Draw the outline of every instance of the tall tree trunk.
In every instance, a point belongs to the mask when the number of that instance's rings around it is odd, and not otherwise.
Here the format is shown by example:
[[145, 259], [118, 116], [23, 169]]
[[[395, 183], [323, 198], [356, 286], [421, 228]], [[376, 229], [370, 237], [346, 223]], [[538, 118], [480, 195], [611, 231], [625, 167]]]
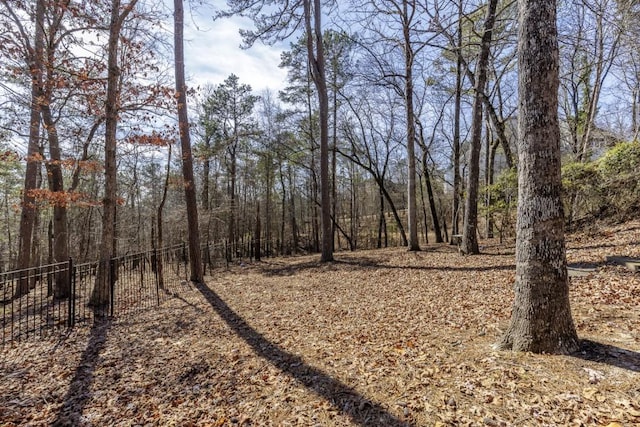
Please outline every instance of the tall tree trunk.
[[261, 234], [262, 232], [261, 227], [260, 204], [261, 203], [257, 202], [256, 209], [256, 222], [255, 226], [254, 249], [254, 253], [255, 261], [261, 261]]
[[596, 21], [596, 39], [594, 44], [596, 45], [597, 58], [595, 62], [595, 73], [593, 90], [592, 95], [589, 100], [586, 118], [584, 125], [584, 132], [581, 139], [579, 156], [578, 160], [582, 162], [588, 162], [591, 158], [591, 135], [593, 130], [598, 109], [599, 100], [604, 83], [617, 55], [619, 45], [621, 38], [621, 31], [617, 31], [607, 56], [605, 58], [605, 46], [606, 30], [604, 27], [604, 10], [600, 9], [595, 12], [597, 14]]
[[[463, 76], [462, 63], [462, 21], [463, 17], [462, 0], [458, 1], [458, 23], [456, 47], [456, 82], [454, 112], [453, 147], [453, 191], [452, 214], [452, 229], [451, 236], [459, 235], [460, 208], [461, 196], [460, 153], [461, 144], [460, 139], [461, 113], [462, 91], [462, 80]], [[453, 240], [451, 240], [450, 244], [454, 244]]]
[[[482, 100], [483, 105], [486, 110], [491, 123], [493, 124], [493, 129], [495, 130], [497, 138], [502, 146], [508, 168], [512, 168], [514, 166], [513, 157], [506, 132], [504, 120], [499, 117], [498, 114], [489, 97], [484, 90], [479, 93]], [[468, 63], [467, 63], [462, 56], [460, 59], [466, 75], [473, 86], [477, 87], [476, 75], [472, 72]]]
[[292, 236], [292, 242], [291, 244], [293, 253], [297, 253], [299, 246], [299, 232], [297, 223], [296, 219], [295, 196], [295, 188], [294, 184], [295, 180], [293, 174], [291, 166], [289, 165], [287, 170], [287, 174], [288, 180], [290, 197], [289, 200], [289, 217], [290, 225]]
[[176, 94], [182, 158], [182, 165], [187, 213], [190, 269], [190, 281], [198, 283], [203, 283], [203, 269], [201, 256], [196, 191], [193, 168], [193, 158], [191, 146], [187, 109], [184, 61], [184, 21], [183, 0], [174, 0], [174, 39]]
[[422, 210], [423, 220], [424, 228], [423, 226], [425, 243], [429, 245], [428, 228], [428, 219], [427, 215], [426, 204], [424, 196], [424, 191], [422, 181], [422, 176], [419, 177], [419, 182], [418, 182], [420, 190], [421, 206]]
[[578, 339], [571, 315], [564, 235], [564, 219], [561, 186], [560, 134], [558, 116], [559, 59], [557, 40], [555, 0], [520, 0], [519, 6], [518, 59], [519, 81], [518, 148], [519, 158], [518, 179], [519, 195], [517, 224], [515, 297], [510, 325], [499, 345], [501, 348], [539, 353], [569, 353], [578, 349]]
[[493, 224], [492, 215], [490, 211], [490, 206], [491, 202], [490, 197], [490, 190], [489, 186], [492, 184], [493, 176], [492, 178], [493, 172], [491, 169], [493, 168], [493, 163], [491, 157], [492, 145], [491, 130], [488, 121], [485, 124], [485, 171], [484, 190], [485, 194], [484, 201], [484, 205], [486, 213], [485, 216], [485, 234], [486, 238], [493, 238]]
[[486, 87], [487, 69], [497, 5], [497, 0], [489, 0], [480, 52], [477, 65], [475, 95], [472, 110], [472, 125], [471, 148], [467, 189], [467, 196], [465, 202], [465, 209], [464, 228], [461, 249], [464, 254], [479, 254], [477, 235], [479, 172], [483, 114], [482, 108], [483, 104], [483, 96]]
[[424, 169], [423, 171], [425, 179], [426, 186], [430, 209], [436, 239], [436, 243], [442, 243], [443, 241], [441, 230], [437, 213], [436, 205], [430, 176], [425, 157]]
[[358, 236], [359, 222], [359, 207], [357, 195], [358, 179], [358, 175], [356, 174], [355, 165], [352, 165], [353, 169], [351, 175], [350, 208], [350, 235], [349, 239], [350, 250], [352, 251], [356, 250], [359, 241]]
[[[57, 124], [54, 120], [51, 110], [51, 105], [53, 101], [53, 89], [56, 83], [55, 59], [57, 48], [57, 40], [60, 26], [70, 0], [65, 0], [54, 6], [54, 17], [50, 22], [46, 51], [46, 79], [43, 83], [43, 102], [41, 106], [41, 113], [48, 139], [50, 160], [47, 165], [47, 172], [50, 192], [64, 197], [54, 197], [53, 218], [53, 251], [52, 262], [67, 262], [69, 258], [69, 241], [67, 211], [67, 203], [64, 196], [64, 186], [61, 162], [62, 158], [57, 128]], [[69, 285], [70, 271], [63, 269], [55, 274], [55, 281], [54, 294], [55, 298], [67, 298], [70, 293]]]
[[[319, 216], [318, 208], [322, 209], [321, 204], [318, 200], [318, 183], [316, 171], [316, 150], [312, 132], [310, 132], [311, 136], [310, 140], [311, 146], [311, 157], [310, 168], [311, 172], [310, 187], [310, 198], [312, 203], [311, 208], [311, 227], [312, 229], [311, 238], [313, 242], [313, 248], [314, 252], [319, 252], [321, 245], [320, 237], [321, 219], [321, 212]], [[311, 103], [309, 98], [309, 123], [312, 128], [313, 124], [311, 109]], [[293, 194], [293, 187], [291, 190], [291, 194]]]
[[163, 217], [164, 207], [166, 203], [171, 169], [172, 146], [169, 142], [168, 147], [167, 164], [162, 196], [159, 204], [157, 208], [157, 243], [156, 248], [161, 252], [157, 253], [156, 264], [157, 273], [158, 277], [159, 287], [164, 290], [165, 288], [164, 282], [163, 257], [162, 251], [164, 244], [163, 235], [164, 237]]
[[230, 152], [229, 178], [230, 180], [228, 190], [229, 203], [228, 234], [229, 244], [232, 249], [233, 256], [237, 256], [237, 238], [236, 227], [237, 217], [236, 210], [237, 212], [236, 201], [236, 186], [237, 162], [235, 144], [231, 147]]
[[443, 237], [443, 241], [450, 241], [449, 238], [447, 226], [446, 221], [446, 216], [444, 212], [443, 213], [444, 205], [444, 204], [440, 198], [439, 197], [440, 212], [440, 216], [442, 220], [442, 226], [441, 226]]
[[377, 247], [378, 249], [382, 248], [382, 238], [384, 232], [385, 242], [385, 247], [387, 247], [386, 224], [385, 212], [384, 205], [384, 197], [383, 193], [381, 189], [379, 189], [379, 217], [378, 226]]
[[398, 213], [395, 205], [390, 195], [384, 185], [382, 178], [376, 178], [376, 181], [380, 190], [387, 201], [391, 210], [397, 226], [400, 233], [402, 246], [408, 246], [407, 237], [400, 217]]
[[408, 185], [407, 201], [408, 205], [408, 220], [409, 236], [408, 249], [411, 251], [420, 251], [418, 236], [417, 218], [416, 185], [416, 167], [415, 144], [415, 125], [413, 99], [413, 73], [414, 53], [411, 45], [410, 30], [410, 22], [408, 10], [408, 0], [403, 0], [403, 8], [404, 22], [403, 27], [405, 62], [405, 94], [407, 134]]
[[[305, 27], [307, 36], [307, 50], [312, 76], [318, 95], [320, 123], [320, 171], [321, 193], [321, 223], [322, 233], [321, 262], [333, 261], [333, 249], [330, 186], [329, 170], [328, 115], [329, 111], [324, 52], [324, 44], [322, 39], [321, 12], [321, 0], [304, 0]], [[313, 31], [311, 22], [313, 17]], [[311, 8], [313, 1], [313, 13]]]
[[287, 195], [283, 169], [283, 165], [284, 164], [280, 163], [279, 168], [279, 178], [281, 186], [282, 195], [281, 204], [281, 210], [280, 233], [280, 241], [279, 250], [281, 256], [284, 252], [285, 237], [286, 223], [286, 217], [287, 208], [286, 199]]
[[632, 123], [631, 127], [633, 136], [631, 140], [637, 140], [639, 132], [638, 119], [638, 106], [640, 95], [640, 89], [636, 86], [632, 92], [632, 108], [631, 115]]
[[201, 200], [202, 206], [206, 211], [210, 211], [209, 191], [210, 193], [210, 180], [211, 160], [209, 154], [211, 146], [211, 142], [208, 136], [205, 139], [205, 149], [206, 151], [203, 163], [203, 184]]
[[[487, 168], [487, 187], [490, 188], [494, 184], [495, 168], [495, 157], [499, 143], [496, 139], [488, 148], [489, 154]], [[495, 225], [494, 216], [491, 212], [491, 206], [493, 202], [490, 191], [488, 189], [487, 194], [487, 198], [486, 202], [488, 211], [487, 218], [487, 238], [493, 238]]]
[[273, 183], [273, 179], [272, 162], [269, 154], [267, 165], [266, 181], [265, 220], [265, 255], [268, 257], [272, 256], [271, 249], [272, 251], [272, 223], [271, 219], [272, 215], [272, 199]]
[[[38, 0], [36, 4], [35, 21], [35, 31], [33, 47], [29, 51], [29, 62], [31, 82], [31, 93], [29, 137], [27, 151], [27, 159], [23, 192], [19, 230], [19, 247], [17, 263], [17, 269], [24, 269], [31, 266], [31, 256], [36, 214], [36, 207], [33, 192], [37, 187], [37, 177], [41, 164], [39, 150], [40, 120], [40, 97], [42, 93], [42, 82], [44, 42], [45, 0]], [[15, 297], [19, 297], [29, 292], [29, 283], [27, 277], [20, 280], [15, 292]]]
[[[50, 161], [47, 166], [49, 189], [55, 194], [63, 195], [64, 191], [63, 178], [61, 163], [61, 152], [57, 130], [57, 126], [53, 119], [50, 108], [51, 98], [51, 93], [46, 90], [45, 101], [42, 107], [42, 115], [48, 137], [49, 147]], [[66, 262], [69, 258], [67, 211], [66, 201], [62, 198], [55, 197], [53, 211], [53, 262]], [[69, 286], [69, 278], [70, 272], [64, 269], [56, 273], [55, 280], [54, 294], [55, 298], [68, 298], [70, 291]]]
[[335, 252], [336, 243], [335, 241], [337, 234], [337, 229], [336, 225], [338, 220], [337, 209], [337, 176], [336, 178], [337, 170], [337, 111], [338, 107], [337, 94], [338, 90], [337, 77], [337, 73], [334, 66], [332, 87], [333, 85], [332, 100], [332, 148], [331, 152], [332, 156], [331, 161], [331, 199], [332, 207], [331, 212], [334, 219], [332, 223], [332, 239], [331, 246]]
[[120, 71], [118, 65], [118, 59], [119, 41], [122, 24], [137, 2], [137, 0], [132, 0], [122, 8], [120, 0], [112, 0], [108, 44], [107, 83], [105, 110], [105, 181], [103, 201], [102, 233], [101, 237], [99, 267], [96, 277], [96, 281], [90, 301], [93, 306], [104, 306], [110, 302], [110, 285], [113, 280], [109, 266], [109, 262], [115, 255], [115, 235], [117, 192], [116, 159], [117, 146], [116, 142], [119, 104], [119, 83]]
[[[428, 150], [424, 135], [424, 129], [420, 120], [416, 120], [416, 124], [419, 130], [418, 136], [419, 138], [419, 144], [422, 149], [422, 156], [423, 174], [425, 178], [425, 181], [430, 208], [431, 215], [436, 239], [436, 243], [442, 243], [443, 241], [436, 206], [428, 165]], [[432, 135], [431, 141], [433, 142], [435, 135]], [[425, 230], [426, 228], [426, 219], [425, 221]]]

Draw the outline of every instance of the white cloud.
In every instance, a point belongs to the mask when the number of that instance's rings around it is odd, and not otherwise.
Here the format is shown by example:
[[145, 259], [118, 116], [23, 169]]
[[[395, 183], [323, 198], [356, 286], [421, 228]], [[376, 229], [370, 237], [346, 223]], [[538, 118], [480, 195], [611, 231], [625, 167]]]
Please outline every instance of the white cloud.
[[191, 15], [185, 16], [185, 62], [186, 72], [191, 85], [198, 86], [206, 83], [219, 84], [232, 73], [237, 75], [242, 83], [250, 84], [256, 93], [268, 88], [275, 91], [282, 89], [286, 84], [286, 70], [279, 68], [280, 57], [284, 44], [277, 46], [268, 46], [259, 42], [250, 48], [245, 50], [239, 48], [242, 42], [239, 32], [240, 28], [251, 28], [251, 21], [238, 17], [213, 21], [212, 16], [214, 11], [201, 9]]

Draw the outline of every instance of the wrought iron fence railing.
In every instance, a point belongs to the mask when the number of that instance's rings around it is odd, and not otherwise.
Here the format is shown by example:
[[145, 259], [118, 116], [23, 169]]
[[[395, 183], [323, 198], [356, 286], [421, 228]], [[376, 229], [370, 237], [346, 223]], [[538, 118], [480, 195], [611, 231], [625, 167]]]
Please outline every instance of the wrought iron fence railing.
[[[73, 328], [78, 323], [91, 322], [97, 317], [120, 317], [134, 314], [142, 310], [159, 305], [162, 301], [178, 291], [180, 282], [188, 279], [188, 252], [184, 244], [149, 251], [119, 256], [105, 261], [102, 266], [99, 261], [75, 264], [73, 260], [19, 270], [0, 273], [0, 346], [32, 337], [43, 337], [61, 329]], [[205, 271], [228, 265], [228, 247], [223, 243], [207, 243], [202, 245], [201, 250]], [[106, 284], [101, 276], [109, 268]]]

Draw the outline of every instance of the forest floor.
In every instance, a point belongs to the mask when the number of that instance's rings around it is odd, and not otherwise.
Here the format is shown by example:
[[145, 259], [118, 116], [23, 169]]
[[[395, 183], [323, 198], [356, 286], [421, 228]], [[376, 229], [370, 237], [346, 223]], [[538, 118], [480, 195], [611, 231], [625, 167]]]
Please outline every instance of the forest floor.
[[107, 426], [151, 425], [268, 426], [559, 426], [640, 426], [640, 274], [604, 262], [607, 255], [640, 257], [640, 221], [568, 236], [568, 262], [596, 270], [571, 279], [570, 295], [574, 319], [584, 347], [571, 357], [497, 351], [492, 348], [508, 324], [513, 296], [514, 244], [501, 245], [492, 241], [482, 242], [482, 256], [462, 256], [450, 245], [426, 245], [421, 252], [408, 252], [403, 248], [337, 253], [335, 263], [319, 264], [317, 256], [282, 258], [220, 270], [206, 278], [206, 286], [176, 285], [173, 298], [134, 317], [104, 321], [75, 329], [60, 339], [18, 343], [0, 349], [0, 425], [84, 425]]

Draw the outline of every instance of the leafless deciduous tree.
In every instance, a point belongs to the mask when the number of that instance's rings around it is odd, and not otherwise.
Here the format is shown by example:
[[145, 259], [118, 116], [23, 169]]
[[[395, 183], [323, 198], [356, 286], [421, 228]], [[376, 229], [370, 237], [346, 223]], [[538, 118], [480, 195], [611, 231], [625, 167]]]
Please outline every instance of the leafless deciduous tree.
[[497, 0], [489, 0], [485, 21], [484, 32], [482, 37], [480, 55], [477, 62], [475, 95], [473, 103], [472, 118], [471, 152], [469, 162], [469, 171], [467, 185], [467, 194], [465, 204], [465, 210], [463, 234], [461, 249], [464, 254], [479, 254], [477, 235], [478, 203], [479, 173], [483, 110], [483, 96], [485, 92], [487, 77], [487, 71], [492, 35], [496, 14]]
[[184, 17], [183, 0], [174, 0], [174, 42], [176, 95], [178, 118], [182, 157], [182, 168], [184, 184], [185, 197], [187, 212], [190, 272], [190, 281], [198, 283], [203, 283], [203, 268], [201, 256], [195, 179], [193, 169], [193, 158], [190, 137], [187, 109], [185, 73], [184, 64]]
[[115, 255], [117, 188], [116, 161], [117, 145], [117, 133], [119, 97], [120, 88], [119, 79], [120, 74], [118, 56], [122, 26], [128, 15], [132, 12], [138, 0], [131, 0], [123, 6], [120, 0], [112, 0], [108, 41], [107, 88], [105, 106], [105, 160], [104, 170], [105, 180], [103, 204], [102, 238], [100, 246], [100, 264], [96, 279], [96, 283], [91, 298], [91, 304], [95, 306], [102, 306], [109, 302], [110, 294], [111, 272], [109, 266], [109, 262]]

